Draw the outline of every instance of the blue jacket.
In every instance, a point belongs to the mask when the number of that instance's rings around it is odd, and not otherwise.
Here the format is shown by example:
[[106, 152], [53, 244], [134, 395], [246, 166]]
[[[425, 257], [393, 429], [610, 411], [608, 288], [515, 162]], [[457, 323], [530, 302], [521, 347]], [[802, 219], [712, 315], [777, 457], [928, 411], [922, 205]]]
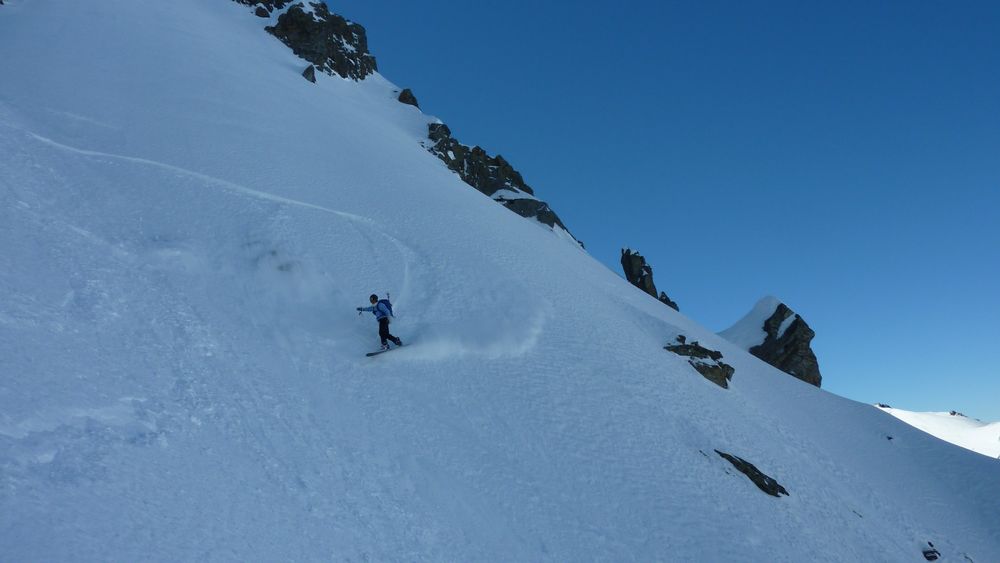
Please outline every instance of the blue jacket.
[[389, 317], [390, 313], [387, 307], [381, 302], [379, 302], [374, 306], [358, 308], [359, 311], [365, 311], [372, 312], [375, 316], [377, 320]]

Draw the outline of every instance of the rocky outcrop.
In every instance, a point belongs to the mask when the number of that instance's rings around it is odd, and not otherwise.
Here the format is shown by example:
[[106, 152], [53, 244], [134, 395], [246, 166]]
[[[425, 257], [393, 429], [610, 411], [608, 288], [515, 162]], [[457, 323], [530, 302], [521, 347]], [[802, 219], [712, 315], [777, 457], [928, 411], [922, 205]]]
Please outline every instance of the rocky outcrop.
[[[266, 30], [291, 48], [296, 55], [311, 63], [301, 75], [313, 83], [317, 71], [359, 81], [377, 71], [376, 58], [368, 52], [366, 34], [363, 27], [329, 11], [326, 5], [320, 2], [294, 3], [287, 0], [234, 0], [241, 4], [254, 7], [258, 16], [269, 17], [288, 6]], [[553, 228], [558, 227], [569, 232], [557, 214], [543, 201], [539, 200], [517, 171], [501, 155], [491, 156], [479, 146], [468, 147], [452, 137], [450, 129], [442, 123], [430, 123], [428, 131], [429, 151], [440, 159], [465, 182], [519, 215], [536, 220]], [[401, 90], [397, 98], [399, 102], [419, 107], [417, 100], [411, 89]]]
[[801, 317], [796, 314], [783, 303], [779, 303], [773, 314], [763, 324], [763, 329], [766, 334], [764, 341], [759, 345], [749, 348], [750, 353], [777, 368], [799, 379], [816, 386], [820, 388], [822, 379], [817, 358], [809, 345], [816, 334]]
[[443, 123], [430, 123], [427, 137], [434, 143], [430, 150], [443, 161], [467, 183], [491, 198], [497, 191], [502, 190], [533, 195], [533, 191], [524, 181], [521, 175], [501, 156], [492, 157], [483, 149], [478, 146], [470, 147], [461, 143], [453, 137], [449, 128]]
[[313, 83], [317, 82], [316, 81], [315, 72], [315, 65], [310, 65], [303, 71], [302, 75], [305, 79]]
[[406, 88], [401, 91], [397, 99], [399, 102], [420, 108], [417, 100], [411, 89]]
[[[265, 29], [291, 48], [296, 55], [312, 63], [318, 70], [331, 75], [335, 74], [348, 79], [361, 80], [377, 71], [375, 57], [368, 52], [366, 33], [363, 27], [329, 11], [324, 3], [313, 2], [307, 7], [302, 3], [295, 4], [279, 16], [275, 25], [269, 26]], [[281, 7], [286, 3], [280, 0], [268, 2], [256, 2], [270, 9]], [[249, 0], [240, 0], [245, 4]]]
[[774, 479], [762, 472], [751, 463], [741, 458], [718, 450], [713, 450], [720, 456], [728, 461], [739, 471], [744, 474], [762, 491], [772, 496], [777, 497], [781, 495], [790, 496], [787, 490]]
[[631, 249], [626, 248], [621, 250], [621, 262], [626, 279], [632, 284], [675, 310], [680, 311], [677, 303], [673, 301], [663, 292], [657, 293], [657, 289], [653, 281], [653, 273], [651, 267], [646, 263], [645, 258], [637, 252], [632, 253]]
[[566, 227], [553, 210], [544, 202], [534, 197], [534, 192], [524, 181], [520, 173], [511, 166], [501, 155], [491, 156], [479, 146], [470, 147], [461, 143], [451, 135], [450, 129], [443, 123], [430, 123], [428, 131], [428, 138], [433, 144], [428, 149], [441, 160], [466, 183], [523, 217], [532, 218], [551, 227], [557, 226], [567, 231]]
[[664, 348], [669, 351], [689, 358], [689, 364], [704, 377], [708, 380], [723, 388], [728, 390], [728, 384], [736, 371], [733, 367], [720, 361], [723, 356], [720, 352], [703, 347], [696, 341], [686, 344], [686, 337], [679, 334], [676, 338], [676, 344], [668, 344]]
[[498, 195], [493, 198], [512, 211], [524, 217], [534, 218], [540, 222], [551, 227], [557, 226], [566, 229], [557, 215], [551, 209], [546, 202], [540, 200], [524, 198], [508, 199], [502, 195]]
[[806, 382], [819, 387], [822, 380], [816, 356], [809, 345], [815, 334], [802, 318], [776, 298], [768, 296], [760, 300], [749, 313], [731, 327], [719, 333], [724, 338], [778, 369]]

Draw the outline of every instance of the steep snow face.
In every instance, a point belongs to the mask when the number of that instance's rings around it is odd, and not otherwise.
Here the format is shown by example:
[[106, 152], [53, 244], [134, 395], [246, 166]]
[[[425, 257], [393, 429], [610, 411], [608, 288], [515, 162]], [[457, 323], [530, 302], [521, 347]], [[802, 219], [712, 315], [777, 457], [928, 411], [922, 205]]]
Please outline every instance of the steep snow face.
[[[358, 560], [623, 560], [913, 561], [929, 540], [947, 557], [1000, 561], [1000, 474], [995, 461], [938, 441], [872, 408], [822, 392], [773, 369], [671, 309], [643, 295], [551, 230], [511, 213], [466, 185], [420, 145], [430, 118], [393, 97], [396, 87], [376, 73], [360, 83], [322, 75], [314, 85], [299, 76], [304, 65], [243, 6], [224, 0], [60, 2], [7, 2], [0, 14], [0, 160], [0, 506], [0, 547], [8, 560]], [[705, 380], [682, 358], [661, 349], [679, 333], [721, 352], [737, 371], [727, 391]], [[391, 328], [407, 345], [373, 359], [363, 355], [377, 345], [375, 322], [354, 310], [373, 292], [391, 291], [397, 317]], [[713, 449], [744, 459], [788, 490], [780, 499], [762, 493]]]
[[945, 412], [915, 412], [887, 407], [878, 407], [882, 410], [914, 427], [945, 441], [979, 453], [992, 458], [1000, 458], [1000, 422], [987, 423], [967, 417], [959, 413]]

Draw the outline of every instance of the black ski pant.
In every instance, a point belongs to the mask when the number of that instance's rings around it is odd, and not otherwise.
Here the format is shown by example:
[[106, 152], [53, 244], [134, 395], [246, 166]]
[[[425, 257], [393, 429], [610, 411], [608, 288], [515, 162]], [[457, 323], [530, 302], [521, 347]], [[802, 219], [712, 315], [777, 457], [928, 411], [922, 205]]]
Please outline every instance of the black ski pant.
[[388, 316], [378, 320], [379, 324], [379, 336], [380, 336], [382, 345], [387, 345], [387, 341], [390, 340], [394, 342], [394, 343], [398, 343], [398, 338], [390, 334], [389, 329], [389, 320]]

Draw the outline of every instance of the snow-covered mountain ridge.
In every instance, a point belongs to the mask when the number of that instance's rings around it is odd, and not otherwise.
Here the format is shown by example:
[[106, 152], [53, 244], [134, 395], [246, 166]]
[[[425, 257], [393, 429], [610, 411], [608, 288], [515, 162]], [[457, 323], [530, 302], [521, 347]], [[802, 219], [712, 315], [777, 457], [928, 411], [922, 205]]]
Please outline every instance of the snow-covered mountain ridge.
[[914, 412], [879, 404], [878, 408], [907, 423], [937, 438], [995, 459], [1000, 457], [1000, 422], [985, 422], [967, 417], [955, 411], [943, 412]]
[[[362, 80], [377, 70], [376, 58], [369, 52], [365, 28], [330, 11], [325, 3], [313, 1], [303, 2], [289, 2], [285, 0], [234, 0], [241, 4], [255, 7], [254, 14], [271, 22], [265, 29], [284, 43], [298, 56], [309, 64], [301, 74], [311, 82], [316, 82], [316, 72], [353, 80]], [[422, 143], [466, 183], [521, 216], [536, 220], [575, 241], [558, 216], [545, 202], [538, 199], [517, 170], [500, 155], [491, 156], [479, 146], [468, 146], [455, 139], [447, 126], [438, 120], [428, 122], [426, 139]], [[393, 90], [399, 102], [419, 107], [416, 97], [410, 89]]]
[[[730, 561], [915, 560], [932, 543], [945, 559], [1000, 560], [1000, 476], [995, 461], [940, 442], [872, 408], [798, 382], [641, 292], [552, 231], [507, 211], [467, 185], [423, 145], [432, 118], [397, 100], [398, 88], [376, 72], [357, 82], [317, 73], [315, 84], [302, 79], [303, 61], [263, 28], [266, 22], [244, 6], [224, 0], [71, 2], [18, 0], [0, 7], [0, 95], [0, 382], [0, 559], [7, 560], [372, 560], [517, 560], [648, 559]], [[375, 323], [354, 311], [373, 292], [391, 291], [404, 348], [370, 359], [362, 355], [376, 346]], [[727, 390], [704, 379], [686, 358], [663, 349], [680, 336], [696, 341], [735, 370]], [[765, 495], [766, 475], [788, 494]]]

